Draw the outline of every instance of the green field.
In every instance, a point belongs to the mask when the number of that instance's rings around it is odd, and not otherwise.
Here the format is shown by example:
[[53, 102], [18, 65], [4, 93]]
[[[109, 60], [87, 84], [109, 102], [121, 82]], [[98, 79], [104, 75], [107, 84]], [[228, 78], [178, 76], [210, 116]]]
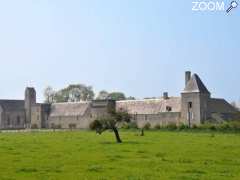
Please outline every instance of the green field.
[[208, 179], [240, 179], [240, 134], [235, 134], [188, 132], [170, 132], [152, 131], [146, 132], [144, 137], [138, 136], [136, 132], [132, 131], [119, 132], [124, 142], [120, 144], [115, 143], [114, 135], [110, 132], [104, 133], [100, 136], [93, 132], [83, 131], [77, 132], [52, 132], [18, 133], [0, 133], [0, 179], [15, 179], [32, 180], [37, 179], [41, 180], [54, 179], [65, 179], [69, 180], [74, 179], [127, 179], [131, 180], [144, 179]]

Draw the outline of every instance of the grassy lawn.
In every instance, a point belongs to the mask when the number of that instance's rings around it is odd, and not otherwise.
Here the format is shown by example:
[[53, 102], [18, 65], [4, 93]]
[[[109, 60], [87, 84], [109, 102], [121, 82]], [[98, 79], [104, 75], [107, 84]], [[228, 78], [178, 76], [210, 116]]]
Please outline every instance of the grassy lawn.
[[124, 142], [116, 145], [113, 133], [108, 132], [98, 136], [94, 132], [80, 131], [78, 132], [49, 132], [27, 133], [0, 133], [0, 180], [21, 179], [25, 180], [29, 179], [33, 180], [62, 179], [66, 180], [77, 179], [127, 179], [131, 180], [140, 179], [208, 179], [240, 179], [240, 134], [207, 133], [177, 132], [166, 132], [156, 131], [146, 132], [144, 137], [137, 136], [135, 132], [119, 132]]

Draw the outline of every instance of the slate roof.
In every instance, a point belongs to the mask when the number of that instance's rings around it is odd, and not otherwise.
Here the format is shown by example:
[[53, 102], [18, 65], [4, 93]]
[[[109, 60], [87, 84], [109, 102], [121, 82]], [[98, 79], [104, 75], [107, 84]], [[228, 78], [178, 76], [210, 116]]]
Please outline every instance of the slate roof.
[[90, 106], [90, 102], [77, 102], [71, 103], [73, 102], [69, 102], [65, 103], [55, 103], [51, 105], [51, 108], [50, 117], [54, 117], [63, 116], [61, 117], [68, 116], [83, 116], [87, 110]]
[[237, 111], [233, 106], [226, 101], [227, 100], [221, 99], [211, 98], [209, 102], [209, 110], [213, 113], [236, 113]]
[[180, 112], [181, 110], [181, 98], [179, 97], [170, 97], [167, 99], [162, 98], [158, 99], [154, 99], [140, 100], [135, 100], [117, 101], [116, 103], [116, 107], [118, 111], [120, 110], [124, 110], [128, 112], [130, 114], [158, 114], [164, 112], [168, 112], [166, 108], [168, 106], [172, 108], [172, 111], [170, 112]]
[[193, 75], [187, 84], [183, 92], [183, 93], [196, 92], [201, 93], [210, 94], [210, 93], [200, 78], [197, 74], [193, 74]]
[[25, 104], [24, 100], [0, 100], [0, 106], [6, 111], [13, 111], [24, 110], [24, 104]]

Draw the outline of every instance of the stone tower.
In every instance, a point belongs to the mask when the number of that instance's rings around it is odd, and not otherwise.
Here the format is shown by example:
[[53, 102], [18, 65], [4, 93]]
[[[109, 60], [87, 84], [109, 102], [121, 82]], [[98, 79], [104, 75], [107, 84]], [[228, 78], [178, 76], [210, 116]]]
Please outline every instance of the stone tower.
[[31, 126], [31, 118], [33, 106], [37, 105], [36, 104], [36, 93], [35, 89], [31, 87], [27, 87], [25, 90], [25, 105], [26, 119], [25, 124], [26, 122], [26, 128], [30, 128]]
[[186, 85], [185, 83], [185, 88], [181, 94], [181, 115], [184, 122], [186, 124], [190, 126], [195, 125], [193, 124], [197, 125], [205, 121], [209, 118], [210, 114], [208, 111], [208, 104], [210, 97], [210, 93], [197, 74], [193, 74], [191, 77], [191, 71], [190, 73], [189, 71], [185, 73], [185, 79]]

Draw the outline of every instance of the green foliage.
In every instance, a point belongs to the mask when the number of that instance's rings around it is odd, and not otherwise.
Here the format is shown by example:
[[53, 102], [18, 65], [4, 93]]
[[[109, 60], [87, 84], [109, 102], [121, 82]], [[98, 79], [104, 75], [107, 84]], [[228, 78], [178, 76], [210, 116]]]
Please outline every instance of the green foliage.
[[71, 123], [70, 122], [69, 127], [71, 130], [76, 129], [77, 125], [73, 123]]
[[71, 102], [86, 101], [91, 100], [94, 98], [94, 94], [93, 90], [91, 86], [87, 86], [83, 84], [72, 84], [65, 88], [58, 91], [54, 91], [51, 87], [47, 87], [44, 92], [45, 100], [45, 102], [51, 103], [54, 102]]
[[113, 92], [109, 94], [108, 98], [112, 99], [113, 100], [119, 101], [120, 100], [125, 100], [126, 98], [125, 94], [121, 92]]
[[0, 133], [1, 154], [0, 159], [0, 176], [2, 180], [10, 179], [25, 180], [47, 180], [54, 179], [61, 180], [90, 179], [88, 180], [101, 179], [109, 180], [116, 179], [150, 180], [185, 179], [214, 179], [218, 180], [225, 179], [240, 179], [240, 168], [239, 164], [240, 160], [240, 148], [239, 134], [229, 133], [186, 132], [150, 131], [143, 137], [137, 136], [131, 131], [122, 131], [121, 134], [126, 143], [120, 145], [113, 143], [112, 133], [108, 132], [101, 136], [96, 136], [92, 131], [76, 131], [72, 132], [58, 132], [10, 133]]
[[95, 120], [94, 121], [90, 123], [90, 128], [91, 130], [95, 130], [98, 134], [100, 134], [106, 130], [110, 129], [114, 129], [112, 128], [116, 127], [116, 123], [117, 123], [116, 119], [113, 118], [115, 117], [110, 116], [106, 116], [104, 117], [100, 117]]
[[53, 103], [54, 101], [55, 92], [51, 86], [47, 86], [44, 91], [45, 104], [46, 103]]
[[103, 90], [101, 91], [100, 91], [96, 99], [99, 100], [104, 100], [108, 99], [109, 93], [107, 91]]
[[36, 124], [32, 124], [31, 127], [33, 129], [38, 129], [38, 125]]
[[154, 129], [158, 130], [161, 129], [161, 125], [160, 124], [156, 124], [154, 127]]
[[174, 130], [178, 129], [177, 125], [174, 123], [170, 123], [166, 125], [166, 128], [170, 130]]
[[137, 123], [135, 122], [129, 122], [127, 123], [123, 123], [121, 127], [123, 129], [138, 129]]
[[151, 128], [151, 124], [149, 122], [147, 123], [143, 126], [144, 131], [145, 130], [149, 130]]
[[183, 123], [181, 123], [180, 125], [179, 123], [178, 129], [181, 130], [189, 129], [188, 125], [187, 125]]

